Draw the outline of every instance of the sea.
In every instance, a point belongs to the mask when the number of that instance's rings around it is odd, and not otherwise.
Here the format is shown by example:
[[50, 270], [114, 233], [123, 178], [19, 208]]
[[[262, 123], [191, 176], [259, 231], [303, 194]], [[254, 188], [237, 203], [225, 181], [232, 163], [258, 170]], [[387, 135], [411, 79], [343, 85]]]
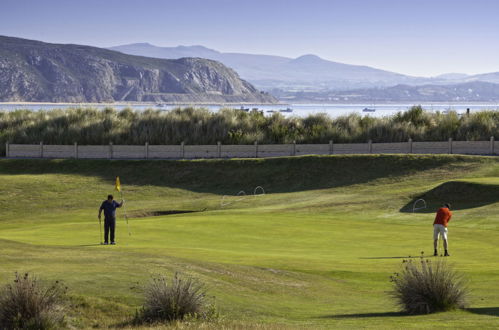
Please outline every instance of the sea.
[[269, 116], [275, 113], [280, 113], [287, 117], [291, 116], [304, 117], [313, 114], [325, 113], [332, 118], [352, 114], [358, 114], [362, 116], [381, 117], [394, 115], [399, 112], [403, 112], [408, 110], [415, 105], [421, 105], [425, 111], [445, 113], [452, 111], [462, 114], [466, 113], [468, 108], [470, 112], [482, 111], [486, 110], [499, 111], [499, 103], [416, 103], [364, 104], [306, 104], [302, 103], [292, 104], [245, 104], [239, 105], [229, 104], [178, 104], [144, 103], [113, 103], [109, 104], [97, 103], [23, 103], [0, 103], [0, 111], [12, 111], [21, 109], [25, 109], [35, 111], [73, 108], [78, 107], [103, 109], [109, 107], [119, 110], [127, 108], [140, 111], [148, 109], [163, 111], [170, 111], [176, 108], [191, 107], [202, 107], [214, 112], [224, 108], [231, 108], [243, 111], [260, 111]]

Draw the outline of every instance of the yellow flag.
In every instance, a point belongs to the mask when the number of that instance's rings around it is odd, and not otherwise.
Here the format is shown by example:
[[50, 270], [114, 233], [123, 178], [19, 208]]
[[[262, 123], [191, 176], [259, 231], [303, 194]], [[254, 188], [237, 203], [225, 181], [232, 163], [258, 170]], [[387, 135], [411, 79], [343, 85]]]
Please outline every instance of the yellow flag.
[[119, 176], [117, 176], [116, 179], [115, 186], [115, 190], [119, 192], [121, 191], [121, 188]]

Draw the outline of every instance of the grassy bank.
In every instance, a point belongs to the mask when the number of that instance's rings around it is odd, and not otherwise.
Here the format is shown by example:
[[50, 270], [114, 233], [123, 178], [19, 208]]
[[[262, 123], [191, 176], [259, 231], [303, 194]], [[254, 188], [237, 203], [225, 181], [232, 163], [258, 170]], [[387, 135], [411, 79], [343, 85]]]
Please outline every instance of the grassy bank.
[[[223, 318], [211, 328], [353, 328], [470, 327], [495, 328], [499, 312], [499, 271], [497, 236], [499, 224], [496, 218], [499, 206], [493, 195], [498, 186], [499, 162], [489, 157], [392, 155], [388, 156], [340, 156], [242, 160], [189, 161], [138, 161], [0, 160], [0, 250], [0, 284], [13, 278], [13, 271], [31, 271], [48, 280], [62, 280], [70, 287], [72, 325], [80, 328], [119, 326], [141, 305], [142, 287], [154, 274], [181, 272], [197, 277], [206, 284]], [[432, 253], [432, 212], [409, 213], [403, 208], [422, 195], [437, 206], [442, 199], [451, 202], [456, 209], [450, 227], [450, 261], [469, 278], [472, 292], [470, 309], [426, 316], [402, 316], [387, 293], [390, 289], [389, 275], [399, 270], [402, 259]], [[129, 213], [141, 216], [129, 219], [132, 235], [128, 236], [121, 212], [118, 213], [118, 246], [100, 246], [97, 209], [105, 194], [113, 192], [114, 175], [120, 175]], [[266, 196], [249, 196], [222, 208], [220, 202], [223, 195], [235, 195], [242, 189], [249, 195], [257, 184], [265, 188]], [[189, 213], [153, 216], [171, 210], [202, 211]]]
[[202, 108], [186, 108], [165, 112], [149, 110], [145, 111], [133, 111], [129, 109], [118, 111], [108, 108], [104, 110], [85, 108], [45, 111], [27, 111], [0, 112], [0, 152], [4, 152], [5, 142], [22, 143], [71, 144], [75, 142], [81, 144], [98, 145], [111, 143], [120, 144], [179, 144], [183, 141], [188, 144], [215, 144], [219, 141], [225, 144], [251, 144], [255, 141], [262, 143], [327, 143], [332, 140], [338, 143], [351, 142], [365, 142], [370, 139], [376, 142], [394, 142], [407, 141], [410, 137], [415, 141], [444, 141], [450, 138], [457, 140], [488, 140], [492, 135], [499, 139], [499, 114], [491, 111], [473, 113], [468, 116], [459, 116], [454, 112], [447, 114], [425, 112], [419, 107], [414, 107], [412, 110], [389, 117], [380, 118], [364, 117], [354, 114], [333, 119], [324, 114], [312, 115], [304, 118], [292, 117], [287, 118], [278, 113], [267, 117], [257, 112], [246, 112], [227, 109], [214, 113]]

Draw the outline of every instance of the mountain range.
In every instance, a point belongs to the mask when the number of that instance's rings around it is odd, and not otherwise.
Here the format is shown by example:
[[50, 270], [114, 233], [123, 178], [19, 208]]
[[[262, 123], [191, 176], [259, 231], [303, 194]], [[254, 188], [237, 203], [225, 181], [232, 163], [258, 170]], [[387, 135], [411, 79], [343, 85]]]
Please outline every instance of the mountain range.
[[[390, 94], [392, 100], [396, 101], [419, 95], [413, 87], [418, 86], [420, 91], [434, 90], [430, 94], [436, 101], [441, 99], [445, 96], [452, 97], [452, 101], [470, 99], [470, 93], [466, 90], [484, 91], [474, 93], [472, 99], [478, 101], [485, 101], [493, 98], [498, 100], [499, 96], [490, 94], [494, 88], [486, 84], [473, 84], [468, 88], [454, 87], [454, 85], [463, 85], [480, 82], [499, 84], [499, 72], [473, 75], [469, 75], [458, 73], [451, 73], [433, 77], [415, 77], [369, 67], [340, 63], [326, 60], [314, 55], [304, 55], [297, 58], [291, 58], [279, 56], [246, 54], [242, 53], [224, 53], [201, 46], [158, 47], [147, 43], [137, 43], [112, 47], [110, 49], [129, 54], [171, 59], [185, 57], [199, 57], [213, 59], [221, 62], [237, 71], [242, 77], [252, 83], [258, 88], [269, 91], [279, 97], [286, 96], [285, 100], [304, 100], [302, 96], [307, 95], [306, 99], [310, 102], [313, 95], [321, 95], [321, 98], [336, 98], [338, 91], [349, 91], [353, 90], [384, 99]], [[411, 93], [407, 94], [407, 89], [413, 89]], [[421, 97], [428, 98], [423, 91]], [[458, 91], [461, 95], [456, 95], [454, 90]]]
[[305, 55], [294, 59], [280, 56], [244, 54], [240, 53], [224, 53], [201, 46], [158, 47], [145, 43], [118, 46], [108, 49], [70, 44], [53, 44], [11, 37], [0, 36], [0, 102], [105, 102], [124, 101], [196, 103], [274, 103], [278, 99], [289, 102], [454, 102], [499, 102], [499, 72], [474, 75], [451, 73], [431, 78], [409, 76], [364, 66], [351, 65], [324, 60], [315, 55]]
[[111, 47], [110, 49], [128, 54], [170, 59], [185, 57], [198, 57], [216, 60], [221, 62], [237, 71], [241, 76], [261, 88], [274, 88], [285, 87], [292, 89], [308, 86], [315, 90], [320, 89], [347, 89], [367, 87], [383, 87], [404, 84], [415, 85], [461, 83], [476, 81], [499, 83], [499, 72], [474, 75], [469, 75], [458, 73], [451, 73], [429, 78], [425, 77], [416, 77], [378, 69], [367, 66], [352, 65], [326, 60], [314, 55], [304, 55], [297, 58], [291, 58], [279, 56], [238, 53], [225, 53], [201, 46], [158, 47], [147, 43], [137, 43]]
[[224, 53], [201, 46], [158, 47], [147, 43], [138, 43], [111, 47], [109, 49], [128, 54], [169, 59], [185, 57], [200, 57], [219, 61], [234, 69], [245, 79], [249, 81], [259, 88], [266, 89], [278, 88], [290, 90], [296, 89], [307, 90], [346, 89], [364, 87], [377, 87], [390, 86], [402, 83], [417, 83], [422, 79], [364, 66], [351, 65], [325, 60], [315, 55], [304, 55], [297, 58], [291, 58], [279, 56], [236, 53]]
[[229, 102], [272, 103], [277, 100], [267, 93], [261, 92], [248, 82], [241, 79], [235, 71], [216, 61], [199, 58], [184, 58], [172, 60], [129, 55], [119, 52], [90, 46], [53, 44], [11, 37], [0, 36], [0, 101], [61, 102], [104, 102], [127, 101], [180, 102], [209, 102], [218, 103]]

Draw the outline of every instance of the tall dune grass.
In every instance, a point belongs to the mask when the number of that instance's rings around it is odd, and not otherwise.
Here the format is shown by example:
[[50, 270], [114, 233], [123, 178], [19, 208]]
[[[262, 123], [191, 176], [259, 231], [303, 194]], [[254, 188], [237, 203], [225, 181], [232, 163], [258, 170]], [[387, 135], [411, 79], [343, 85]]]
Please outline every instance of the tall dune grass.
[[382, 118], [365, 117], [355, 114], [333, 118], [323, 114], [310, 115], [304, 118], [286, 117], [279, 113], [275, 113], [271, 116], [265, 116], [257, 112], [245, 112], [228, 109], [223, 109], [215, 113], [203, 108], [179, 108], [167, 112], [154, 110], [136, 111], [129, 109], [119, 111], [109, 108], [102, 110], [91, 108], [70, 108], [62, 110], [38, 111], [20, 110], [8, 112], [0, 110], [0, 154], [5, 154], [5, 143], [38, 143], [42, 141], [46, 144], [72, 144], [76, 142], [80, 144], [97, 145], [112, 143], [117, 144], [179, 144], [183, 141], [187, 144], [215, 144], [219, 141], [226, 144], [279, 143], [327, 143], [331, 140], [338, 143], [365, 142], [370, 139], [374, 142], [402, 142], [411, 138], [415, 141], [442, 141], [451, 138], [455, 140], [488, 140], [492, 135], [499, 139], [499, 112], [485, 111], [473, 113], [468, 116], [460, 116], [453, 111], [447, 114], [426, 112], [419, 106], [415, 106], [411, 110]]

